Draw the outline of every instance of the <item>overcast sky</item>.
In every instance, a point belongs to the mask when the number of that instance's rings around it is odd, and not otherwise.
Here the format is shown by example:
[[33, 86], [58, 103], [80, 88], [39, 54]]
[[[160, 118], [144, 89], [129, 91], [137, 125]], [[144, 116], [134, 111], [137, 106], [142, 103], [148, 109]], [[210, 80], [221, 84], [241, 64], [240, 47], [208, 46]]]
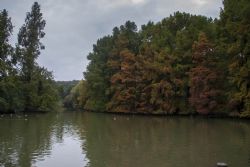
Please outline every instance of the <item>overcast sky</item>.
[[[222, 0], [37, 0], [41, 6], [42, 13], [47, 24], [45, 29], [46, 35], [42, 42], [46, 46], [39, 58], [38, 61], [41, 66], [44, 66], [53, 72], [56, 80], [71, 80], [76, 79], [78, 80], [83, 78], [83, 71], [85, 71], [88, 63], [87, 57], [88, 53], [92, 51], [92, 46], [98, 38], [112, 33], [112, 27], [119, 26], [128, 20], [135, 21], [139, 28], [142, 24], [146, 24], [150, 20], [156, 22], [160, 21], [162, 18], [167, 17], [175, 11], [183, 11], [194, 14], [200, 14], [215, 18], [219, 16], [220, 8], [222, 5]], [[19, 29], [24, 22], [26, 14], [30, 9], [34, 1], [35, 0], [0, 0], [0, 10], [7, 9], [12, 19], [12, 23], [15, 26], [12, 40], [13, 45], [16, 41], [16, 35]]]

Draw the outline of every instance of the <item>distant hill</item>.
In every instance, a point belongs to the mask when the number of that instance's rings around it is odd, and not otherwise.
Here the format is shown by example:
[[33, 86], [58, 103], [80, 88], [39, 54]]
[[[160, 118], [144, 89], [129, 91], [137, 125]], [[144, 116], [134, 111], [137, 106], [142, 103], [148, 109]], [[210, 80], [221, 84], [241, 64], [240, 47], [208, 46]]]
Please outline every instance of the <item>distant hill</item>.
[[58, 85], [59, 93], [59, 94], [62, 99], [66, 96], [68, 95], [72, 88], [78, 84], [79, 82], [79, 80], [73, 80], [71, 81], [56, 81], [57, 87]]

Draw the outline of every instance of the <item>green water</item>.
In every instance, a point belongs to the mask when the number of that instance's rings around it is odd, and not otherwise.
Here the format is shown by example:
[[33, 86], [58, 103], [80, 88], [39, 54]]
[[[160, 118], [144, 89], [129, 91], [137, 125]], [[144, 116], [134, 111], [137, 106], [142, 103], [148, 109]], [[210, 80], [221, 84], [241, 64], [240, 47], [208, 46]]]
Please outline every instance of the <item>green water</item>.
[[129, 116], [89, 113], [71, 112], [64, 112], [66, 113], [50, 114], [12, 116], [10, 115], [0, 116], [0, 166], [7, 167], [17, 166], [26, 167], [112, 167], [215, 167], [217, 162], [223, 161], [228, 163], [230, 167], [250, 167], [250, 122], [242, 120], [207, 119], [197, 118], [165, 117]]

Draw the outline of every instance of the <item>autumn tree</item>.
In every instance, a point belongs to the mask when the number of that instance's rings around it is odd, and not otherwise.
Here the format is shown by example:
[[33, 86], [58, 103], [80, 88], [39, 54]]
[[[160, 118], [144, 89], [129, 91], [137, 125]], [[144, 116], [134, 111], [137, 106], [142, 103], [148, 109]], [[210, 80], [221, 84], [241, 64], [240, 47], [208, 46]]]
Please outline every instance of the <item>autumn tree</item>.
[[[135, 23], [129, 21], [119, 27], [114, 27], [112, 35], [100, 39], [94, 47], [94, 52], [89, 55], [90, 64], [85, 75], [88, 95], [93, 99], [87, 102], [89, 109], [94, 108], [98, 110], [96, 106], [102, 106], [101, 108], [109, 112], [125, 112], [173, 114], [189, 114], [198, 112], [200, 114], [225, 114], [232, 115], [226, 106], [230, 106], [231, 110], [236, 112], [245, 117], [249, 116], [249, 63], [248, 59], [249, 51], [249, 3], [245, 0], [239, 2], [235, 0], [224, 0], [224, 8], [221, 12], [220, 19], [214, 19], [203, 16], [186, 13], [176, 12], [168, 17], [157, 23], [149, 22], [138, 31]], [[101, 45], [100, 41], [108, 41]], [[228, 105], [225, 104], [229, 101]]]
[[189, 101], [192, 107], [194, 107], [197, 112], [201, 114], [208, 114], [216, 112], [216, 109], [218, 109], [219, 104], [218, 100], [217, 100], [220, 95], [220, 91], [218, 87], [219, 83], [219, 75], [215, 67], [215, 53], [214, 49], [212, 45], [208, 40], [205, 34], [201, 33], [199, 37], [199, 40], [193, 44], [193, 53], [192, 60], [193, 58], [194, 67], [190, 70], [189, 74], [190, 78], [190, 96]]
[[134, 22], [127, 21], [124, 26], [123, 24], [118, 31], [114, 31], [114, 38], [115, 42], [114, 44], [115, 46], [111, 52], [110, 56], [107, 63], [111, 73], [110, 84], [110, 93], [111, 97], [110, 101], [107, 105], [107, 109], [114, 112], [136, 112], [137, 94], [138, 94], [137, 89], [137, 59], [136, 55], [138, 52], [139, 40], [137, 33], [137, 27]]
[[213, 19], [204, 16], [198, 15], [193, 15], [186, 13], [177, 12], [172, 16], [171, 16], [166, 23], [171, 30], [175, 35], [174, 45], [175, 47], [172, 52], [173, 60], [172, 67], [173, 65], [173, 71], [172, 75], [175, 76], [176, 80], [179, 84], [176, 88], [177, 92], [177, 96], [175, 101], [177, 108], [180, 112], [184, 114], [188, 114], [193, 112], [189, 105], [188, 100], [190, 96], [189, 85], [190, 79], [188, 73], [193, 66], [192, 55], [192, 46], [194, 42], [198, 40], [199, 35], [201, 31], [206, 33], [210, 40], [215, 38], [215, 29]]
[[110, 102], [107, 107], [112, 111], [119, 112], [136, 112], [136, 78], [135, 74], [136, 68], [136, 59], [135, 55], [128, 50], [122, 50], [119, 55], [122, 60], [121, 64], [120, 65], [120, 71], [114, 74], [111, 78], [111, 88], [114, 93], [112, 97]]

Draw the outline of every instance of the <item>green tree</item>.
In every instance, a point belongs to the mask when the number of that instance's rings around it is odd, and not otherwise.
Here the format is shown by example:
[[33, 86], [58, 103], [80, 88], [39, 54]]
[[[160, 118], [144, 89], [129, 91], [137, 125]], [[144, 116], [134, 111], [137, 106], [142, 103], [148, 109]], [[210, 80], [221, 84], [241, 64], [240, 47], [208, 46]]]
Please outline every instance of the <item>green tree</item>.
[[108, 56], [110, 55], [113, 45], [113, 39], [111, 36], [107, 36], [98, 40], [96, 45], [93, 46], [93, 52], [90, 53], [87, 58], [91, 61], [90, 62], [87, 68], [87, 70], [84, 74], [86, 81], [87, 93], [89, 97], [86, 103], [85, 108], [95, 110], [99, 110], [104, 111], [106, 108], [106, 104], [108, 101], [108, 92], [110, 75], [111, 75], [109, 70], [107, 67]]
[[87, 90], [86, 81], [82, 80], [80, 81], [79, 81], [77, 85], [72, 88], [70, 92], [64, 99], [64, 106], [68, 108], [75, 109], [84, 109], [85, 107], [85, 105], [89, 97], [88, 98]]
[[51, 110], [56, 101], [56, 94], [54, 86], [52, 83], [53, 78], [52, 74], [45, 69], [38, 66], [36, 60], [40, 54], [40, 50], [45, 48], [40, 41], [45, 35], [44, 29], [45, 25], [45, 21], [42, 16], [40, 9], [40, 5], [36, 2], [32, 6], [31, 12], [28, 12], [25, 20], [25, 24], [21, 28], [18, 35], [18, 43], [16, 51], [16, 54], [19, 60], [19, 64], [21, 68], [20, 75], [21, 80], [22, 84], [22, 90], [24, 105], [24, 111], [44, 111]]
[[230, 105], [231, 109], [240, 113], [244, 117], [250, 117], [250, 55], [250, 19], [249, 21], [250, 13], [250, 4], [248, 0], [239, 0], [241, 1], [233, 0], [223, 0], [224, 7], [222, 11], [221, 11], [219, 24], [220, 46], [226, 51], [229, 61], [228, 70], [229, 68], [229, 83], [231, 83], [231, 89], [229, 93]]
[[9, 37], [11, 36], [13, 29], [12, 22], [11, 24], [11, 19], [8, 15], [8, 11], [4, 10], [0, 12], [0, 112], [12, 112], [18, 110], [19, 110], [20, 105], [19, 96], [18, 98], [19, 93], [18, 82], [16, 75], [16, 70], [14, 67], [13, 47], [9, 44]]
[[173, 74], [172, 62], [173, 60], [166, 50], [157, 48], [150, 42], [145, 42], [142, 46], [140, 52], [138, 63], [140, 68], [141, 80], [138, 87], [140, 88], [140, 97], [138, 103], [139, 103], [138, 110], [145, 113], [149, 112], [152, 113], [172, 113], [176, 112], [176, 106], [174, 105], [176, 93], [174, 87], [176, 87], [180, 84], [175, 79], [172, 74]]
[[8, 13], [5, 9], [4, 10], [0, 12], [0, 77], [3, 78], [11, 74], [12, 70], [10, 57], [11, 57], [13, 53], [13, 49], [11, 45], [9, 43], [9, 37], [11, 36], [13, 29], [12, 23], [11, 22], [11, 18], [9, 18]]

